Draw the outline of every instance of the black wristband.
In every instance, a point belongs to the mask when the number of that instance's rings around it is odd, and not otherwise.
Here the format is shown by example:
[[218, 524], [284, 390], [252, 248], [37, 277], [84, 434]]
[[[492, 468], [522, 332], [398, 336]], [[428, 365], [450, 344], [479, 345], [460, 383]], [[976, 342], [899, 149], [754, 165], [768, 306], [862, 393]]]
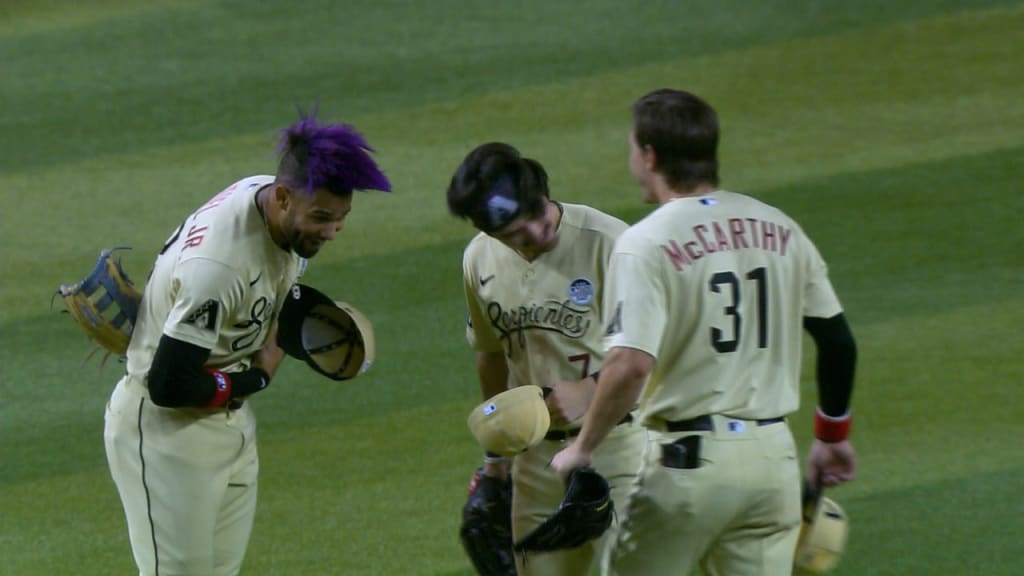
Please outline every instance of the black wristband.
[[230, 398], [244, 397], [260, 391], [264, 389], [269, 385], [270, 377], [266, 372], [259, 368], [254, 367], [247, 370], [230, 374], [232, 385]]

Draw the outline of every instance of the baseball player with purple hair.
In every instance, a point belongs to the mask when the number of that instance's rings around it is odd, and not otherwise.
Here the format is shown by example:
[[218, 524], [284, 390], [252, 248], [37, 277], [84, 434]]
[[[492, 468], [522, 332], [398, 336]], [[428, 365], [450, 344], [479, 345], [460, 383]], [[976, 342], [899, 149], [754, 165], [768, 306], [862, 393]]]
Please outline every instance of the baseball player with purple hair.
[[239, 572], [246, 551], [256, 508], [258, 463], [255, 420], [249, 396], [268, 387], [285, 353], [276, 345], [274, 322], [286, 295], [306, 264], [343, 226], [350, 211], [354, 190], [390, 191], [390, 183], [371, 157], [368, 142], [349, 125], [317, 123], [315, 114], [303, 117], [281, 133], [277, 176], [253, 176], [236, 181], [195, 211], [173, 232], [158, 255], [146, 285], [127, 356], [126, 373], [115, 388], [106, 410], [104, 439], [110, 470], [123, 504], [134, 558], [141, 575], [231, 575]]

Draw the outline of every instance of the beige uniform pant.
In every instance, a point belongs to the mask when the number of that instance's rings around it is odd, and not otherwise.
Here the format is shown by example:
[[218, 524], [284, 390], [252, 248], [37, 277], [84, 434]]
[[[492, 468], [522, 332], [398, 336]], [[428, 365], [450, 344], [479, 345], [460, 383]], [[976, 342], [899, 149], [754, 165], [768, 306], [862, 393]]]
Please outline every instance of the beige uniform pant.
[[[787, 424], [782, 422], [760, 426], [755, 422], [713, 416], [714, 432], [650, 432], [638, 481], [620, 512], [618, 529], [602, 560], [602, 573], [607, 576], [691, 575], [699, 564], [707, 576], [779, 576], [791, 574], [801, 519], [801, 479], [795, 443]], [[694, 434], [700, 437], [700, 467], [690, 469], [668, 468], [662, 463], [662, 445]]]
[[[565, 485], [557, 474], [548, 465], [553, 456], [566, 446], [566, 442], [544, 440], [536, 447], [516, 457], [512, 475], [514, 484], [512, 513], [514, 539], [518, 540], [538, 526], [555, 511], [565, 494]], [[608, 480], [616, 511], [623, 505], [640, 466], [647, 431], [636, 423], [618, 425], [594, 454], [593, 467]], [[524, 558], [517, 555], [517, 573], [521, 576], [589, 576], [600, 557], [611, 530], [603, 538], [592, 541], [576, 549], [530, 554]]]
[[153, 405], [145, 388], [136, 380], [126, 377], [118, 383], [107, 406], [104, 436], [108, 463], [125, 511], [133, 554], [141, 576], [222, 576], [238, 574], [248, 544], [256, 506], [258, 463], [254, 417], [247, 402], [237, 410], [169, 409]]

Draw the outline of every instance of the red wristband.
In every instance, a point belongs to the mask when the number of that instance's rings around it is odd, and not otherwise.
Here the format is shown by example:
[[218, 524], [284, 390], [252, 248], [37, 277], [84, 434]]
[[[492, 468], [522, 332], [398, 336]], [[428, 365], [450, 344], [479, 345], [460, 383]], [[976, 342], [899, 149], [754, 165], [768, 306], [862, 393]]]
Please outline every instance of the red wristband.
[[214, 377], [215, 383], [215, 389], [213, 397], [205, 407], [210, 408], [223, 406], [229, 401], [231, 392], [231, 381], [230, 376], [226, 373], [218, 370], [210, 369], [206, 369]]
[[852, 418], [850, 412], [840, 417], [832, 417], [823, 413], [819, 407], [816, 411], [814, 423], [814, 434], [817, 439], [827, 443], [834, 443], [846, 440], [849, 435], [851, 426]]

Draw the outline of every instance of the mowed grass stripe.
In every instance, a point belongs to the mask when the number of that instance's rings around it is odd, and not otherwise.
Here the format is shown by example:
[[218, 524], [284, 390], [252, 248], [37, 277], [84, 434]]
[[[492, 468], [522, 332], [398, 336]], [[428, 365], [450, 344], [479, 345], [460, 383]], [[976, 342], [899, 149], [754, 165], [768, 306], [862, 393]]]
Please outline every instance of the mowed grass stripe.
[[[261, 435], [261, 501], [247, 567], [252, 574], [309, 573], [379, 574], [388, 573], [429, 574], [463, 573], [465, 560], [455, 538], [464, 487], [477, 452], [463, 424], [467, 402], [399, 412], [390, 416], [274, 436]], [[960, 447], [967, 438], [962, 431], [953, 445], [934, 427], [919, 427], [932, 441], [926, 446], [904, 430], [900, 441], [872, 446], [870, 432], [878, 422], [862, 418], [857, 437], [863, 464], [859, 482], [831, 493], [851, 515], [852, 531], [849, 552], [837, 574], [908, 574], [939, 566], [983, 569], [985, 574], [1013, 574], [1010, 551], [1015, 542], [1005, 527], [1013, 525], [1013, 480], [1024, 469], [1019, 461], [988, 468]], [[6, 525], [0, 544], [12, 574], [61, 573], [101, 574], [129, 566], [121, 536], [123, 522], [105, 468], [6, 488], [0, 498], [7, 519], [32, 518], [33, 522]], [[58, 556], [28, 544], [44, 538]], [[90, 530], [68, 530], [66, 526], [87, 521]], [[879, 463], [872, 455], [884, 450], [891, 458]], [[940, 540], [948, 543], [936, 557], [933, 548]], [[799, 437], [804, 428], [796, 418], [793, 425]], [[401, 553], [394, 551], [395, 541], [406, 542]], [[910, 550], [933, 550], [928, 555], [910, 554]], [[942, 412], [930, 414], [932, 422], [942, 419]], [[946, 421], [951, 433], [959, 423]], [[936, 465], [940, 457], [950, 465]]]
[[[336, 551], [326, 552], [338, 566], [338, 573], [387, 574], [419, 573], [424, 574], [467, 566], [456, 534], [470, 476], [479, 462], [479, 451], [466, 426], [465, 418], [476, 401], [468, 397], [461, 401], [414, 408], [371, 420], [293, 432], [274, 440], [274, 446], [263, 449], [263, 487], [282, 496], [261, 509], [261, 523], [275, 527], [254, 540], [254, 549], [261, 549], [260, 542], [277, 542], [273, 554], [255, 553], [252, 564], [259, 567], [262, 556], [283, 567], [293, 563], [307, 566], [310, 570], [294, 569], [294, 573], [315, 573], [308, 557], [308, 543], [280, 541], [273, 531], [309, 531], [320, 534], [320, 541], [330, 541], [332, 534], [347, 533], [345, 548], [365, 552], [338, 559]], [[407, 542], [408, 553], [396, 553], [394, 542]], [[302, 490], [287, 490], [301, 482]], [[315, 518], [311, 529], [308, 519]], [[326, 508], [324, 502], [336, 503]]]
[[[468, 400], [401, 411], [396, 413], [280, 434], [269, 433], [261, 421], [260, 447], [261, 457], [260, 500], [246, 574], [426, 574], [465, 566], [457, 536], [459, 513], [479, 452], [466, 427], [464, 418], [475, 402]], [[0, 555], [5, 559], [4, 574], [108, 574], [132, 571], [120, 504], [103, 460], [95, 460], [88, 470], [4, 486], [0, 493]], [[400, 552], [394, 548], [395, 541], [405, 542]], [[45, 540], [46, 548], [34, 545]], [[301, 418], [300, 408], [292, 416]]]
[[[368, 373], [351, 383], [338, 383], [318, 377], [302, 363], [291, 359], [283, 364], [271, 387], [254, 399], [265, 430], [277, 432], [375, 417], [384, 413], [478, 395], [472, 353], [464, 339], [465, 314], [460, 281], [462, 244], [450, 244], [376, 258], [366, 258], [309, 273], [302, 279], [337, 298], [354, 304], [374, 321], [378, 357]], [[111, 390], [123, 372], [123, 366], [112, 360], [101, 370], [98, 357], [83, 363], [92, 346], [67, 316], [50, 310], [28, 321], [16, 320], [0, 323], [0, 333], [8, 344], [0, 348], [0, 397], [6, 401], [0, 424], [0, 448], [13, 465], [0, 468], [0, 482], [15, 482], [28, 477], [73, 473], [103, 460], [101, 436], [103, 410]]]
[[[1006, 1], [981, 1], [944, 5], [921, 0], [893, 3], [872, 0], [820, 7], [817, 2], [791, 1], [750, 4], [742, 10], [711, 0], [666, 4], [610, 2], [568, 3], [531, 0], [513, 5], [492, 4], [475, 6], [459, 0], [441, 0], [427, 4], [357, 0], [342, 3], [321, 0], [304, 3], [302, 11], [285, 2], [236, 3], [232, 2], [163, 3], [157, 8], [140, 9], [117, 4], [113, 14], [79, 27], [40, 31], [30, 17], [25, 26], [31, 33], [0, 36], [0, 48], [5, 54], [5, 73], [19, 81], [4, 84], [5, 111], [0, 125], [26, 135], [0, 157], [4, 172], [106, 154], [111, 150], [148, 149], [172, 142], [192, 142], [220, 138], [245, 130], [276, 128], [288, 115], [282, 104], [311, 102], [315, 98], [350, 117], [376, 111], [415, 107], [467, 95], [488, 94], [626, 68], [640, 61], [660, 61], [749, 47], [788, 37], [824, 34], [886, 22], [1001, 5]], [[62, 138], [49, 138], [41, 126], [62, 127]], [[340, 48], [309, 38], [345, 38]], [[61, 13], [44, 6], [31, 11]]]
[[[69, 475], [33, 478], [31, 482], [0, 485], [0, 555], [3, 559], [2, 573], [6, 576], [26, 576], [46, 574], [72, 574], [89, 575], [130, 574], [133, 568], [122, 508], [103, 456], [86, 469]], [[102, 454], [102, 436], [93, 439], [100, 444]]]
[[[1016, 467], [994, 472], [981, 471], [946, 481], [921, 483], [899, 489], [880, 491], [861, 498], [840, 501], [851, 520], [847, 553], [834, 574], [838, 576], [900, 576], [930, 574], [966, 574], [990, 576], [1016, 576], [1020, 574], [1019, 544], [1021, 515], [1024, 511], [1019, 499], [1019, 480], [1024, 471], [1018, 460]], [[963, 467], [970, 472], [970, 463]]]
[[[1023, 155], [1019, 149], [981, 156], [814, 181], [802, 186], [769, 191], [764, 197], [796, 215], [830, 263], [831, 274], [855, 328], [907, 319], [909, 331], [919, 337], [923, 350], [941, 334], [921, 333], [912, 324], [965, 307], [1012, 305], [1019, 300], [1020, 270], [1013, 253], [1024, 235], [1014, 219], [1024, 199], [1013, 192]], [[274, 386], [258, 399], [269, 430], [318, 425], [475, 395], [472, 356], [463, 339], [464, 315], [460, 277], [462, 242], [453, 242], [395, 253], [327, 263], [316, 260], [303, 280], [358, 306], [376, 322], [379, 360], [357, 386], [343, 389], [344, 395], [322, 395], [324, 383], [297, 362], [287, 362]], [[5, 344], [0, 350], [4, 376], [0, 389], [9, 406], [32, 406], [31, 410], [8, 410], [0, 421], [1, 441], [20, 464], [4, 471], [12, 477], [67, 472], [96, 461], [100, 446], [58, 442], [50, 439], [94, 435], [107, 397], [122, 368], [114, 364], [98, 370], [96, 361], [79, 368], [90, 345], [65, 316], [41, 308], [50, 291], [37, 294], [37, 307], [28, 320], [8, 320], [2, 324]], [[957, 331], [979, 331], [983, 337], [989, 319], [983, 314]], [[963, 190], [980, 180], [987, 182], [965, 204]], [[635, 220], [648, 209], [638, 203], [624, 217]], [[303, 406], [303, 419], [292, 418], [294, 405]], [[52, 418], [46, 426], [38, 425], [40, 418]]]
[[[1024, 426], [1018, 417], [1017, 384], [1024, 379], [1024, 365], [1006, 360], [1024, 355], [1024, 345], [1015, 336], [1024, 313], [1024, 298], [1013, 301], [937, 312], [933, 316], [896, 318], [884, 323], [860, 324], [853, 318], [853, 328], [858, 339], [858, 371], [853, 403], [855, 414], [855, 444], [860, 456], [860, 480], [839, 491], [854, 496], [976, 474], [1024, 467], [1024, 456], [1019, 449], [1004, 449], [1002, 440], [1024, 434]], [[816, 397], [812, 352], [804, 361], [802, 389], [803, 408], [793, 419], [794, 432], [804, 447], [810, 442], [812, 410]], [[808, 341], [806, 350], [813, 351]]]
[[192, 6], [205, 0], [151, 0], [147, 2], [136, 2], [132, 0], [91, 0], [87, 3], [78, 2], [73, 0], [5, 0], [0, 6], [0, 38], [16, 39], [39, 34], [73, 34], [83, 28], [97, 26], [115, 25], [118, 19], [156, 13], [158, 18], [171, 10]]
[[[1021, 157], [1021, 84], [1005, 51], [1020, 40], [1020, 7], [892, 26], [660, 64], [394, 113], [368, 111], [347, 118], [366, 130], [400, 189], [393, 197], [359, 197], [350, 227], [310, 270], [307, 280], [365, 308], [378, 325], [379, 361], [367, 376], [347, 386], [321, 381], [295, 362], [285, 366], [278, 382], [257, 399], [265, 470], [259, 517], [247, 570], [255, 574], [322, 573], [402, 573], [470, 576], [453, 529], [476, 452], [464, 430], [464, 416], [476, 397], [471, 355], [463, 340], [458, 258], [470, 228], [446, 215], [441, 196], [451, 170], [469, 147], [490, 136], [510, 138], [549, 165], [557, 197], [590, 201], [634, 220], [646, 212], [624, 167], [628, 104], [643, 90], [667, 83], [702, 89], [725, 110], [724, 174], [727, 187], [757, 194], [797, 216], [822, 248], [861, 343], [855, 439], [862, 458], [861, 479], [834, 493], [854, 518], [851, 554], [836, 574], [1014, 573], [1012, 482], [1024, 468], [1021, 454], [1005, 441], [1023, 432], [1014, 412], [1022, 351], [1016, 334], [1022, 310], [1018, 261]], [[155, 150], [104, 148], [105, 156], [56, 168], [26, 165], [0, 176], [0, 197], [17, 209], [4, 212], [0, 238], [5, 244], [0, 341], [0, 553], [6, 574], [131, 572], [131, 563], [119, 508], [102, 453], [102, 409], [120, 367], [78, 367], [89, 346], [66, 319], [44, 307], [57, 283], [80, 278], [102, 246], [124, 241], [137, 247], [126, 259], [140, 283], [158, 246], [185, 212], [240, 175], [272, 169], [267, 129], [230, 138]], [[792, 421], [802, 447], [808, 442], [813, 387], [809, 363], [804, 373], [805, 407]], [[402, 554], [391, 544], [414, 533]], [[354, 481], [335, 486], [329, 466], [338, 474]], [[409, 500], [402, 500], [387, 489], [408, 490]], [[321, 521], [336, 531], [321, 540]], [[95, 200], [114, 197], [116, 208]]]
[[[723, 174], [726, 187], [749, 191], [793, 184], [811, 178], [953, 157], [1020, 145], [1024, 140], [1024, 78], [1011, 72], [1008, 40], [1024, 35], [1024, 8], [975, 14], [959, 19], [947, 18], [793, 42], [753, 50], [639, 68], [617, 73], [408, 111], [344, 118], [360, 126], [379, 150], [378, 158], [396, 183], [394, 196], [360, 196], [341, 250], [328, 250], [318, 261], [336, 261], [365, 254], [385, 253], [468, 236], [465, 228], [447, 216], [442, 194], [452, 171], [470, 147], [489, 138], [510, 140], [547, 165], [557, 197], [587, 202], [615, 211], [633, 206], [635, 188], [625, 166], [629, 103], [645, 90], [662, 85], [683, 85], [703, 92], [720, 108], [723, 124]], [[7, 213], [0, 237], [8, 248], [7, 276], [32, 274], [48, 287], [77, 276], [100, 247], [124, 242], [139, 249], [124, 256], [131, 270], [148, 270], [152, 255], [185, 213], [241, 174], [273, 171], [272, 135], [262, 133], [136, 154], [117, 151], [107, 158], [36, 172], [0, 176], [0, 194], [19, 203], [18, 219]], [[12, 283], [3, 283], [0, 296], [12, 304], [0, 317], [34, 309], [35, 295]], [[62, 224], [50, 234], [34, 234], [28, 226], [55, 218], [53, 198], [42, 190], [60, 190]], [[948, 46], [952, 37], [956, 47], [922, 53], [920, 46]], [[38, 272], [35, 265], [42, 253], [51, 265]]]

